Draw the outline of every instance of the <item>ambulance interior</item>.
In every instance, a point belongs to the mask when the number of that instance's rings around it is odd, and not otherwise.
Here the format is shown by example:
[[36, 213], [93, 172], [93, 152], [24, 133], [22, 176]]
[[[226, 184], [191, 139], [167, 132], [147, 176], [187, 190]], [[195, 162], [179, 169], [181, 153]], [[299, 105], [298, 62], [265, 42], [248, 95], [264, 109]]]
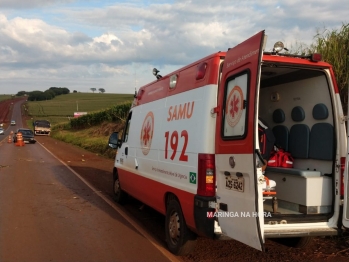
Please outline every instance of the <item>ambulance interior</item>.
[[[287, 222], [303, 220], [305, 222], [313, 219], [327, 221], [332, 213], [333, 189], [334, 177], [333, 173], [335, 154], [335, 138], [333, 114], [330, 89], [328, 85], [327, 76], [325, 72], [321, 70], [292, 67], [268, 62], [264, 62], [262, 66], [259, 106], [259, 114], [268, 124], [272, 130], [276, 140], [275, 144], [291, 154], [294, 159], [293, 168], [275, 167], [267, 167], [264, 174], [267, 178], [276, 182], [275, 190], [277, 199], [277, 207], [272, 197], [265, 197], [264, 203], [264, 212], [272, 212], [273, 219], [277, 217], [287, 218]], [[265, 218], [266, 224], [269, 218]]]

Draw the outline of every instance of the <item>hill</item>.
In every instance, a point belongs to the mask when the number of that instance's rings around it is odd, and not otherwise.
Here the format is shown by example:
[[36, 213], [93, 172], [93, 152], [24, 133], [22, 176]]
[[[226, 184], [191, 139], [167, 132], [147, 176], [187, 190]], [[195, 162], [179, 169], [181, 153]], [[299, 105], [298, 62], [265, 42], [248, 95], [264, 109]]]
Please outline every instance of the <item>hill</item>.
[[60, 123], [65, 123], [70, 121], [70, 119], [74, 117], [74, 112], [83, 112], [90, 113], [103, 110], [124, 102], [133, 100], [133, 94], [116, 94], [94, 93], [72, 93], [70, 94], [60, 95], [51, 100], [43, 101], [27, 101], [24, 107], [24, 115], [25, 115], [34, 120], [43, 119], [50, 121], [54, 125]]
[[[63, 95], [58, 96], [51, 100], [45, 101], [27, 101], [23, 107], [23, 113], [25, 120], [25, 125], [31, 128], [33, 120], [44, 119], [50, 121], [52, 126], [51, 136], [56, 139], [78, 146], [100, 155], [111, 158], [115, 157], [115, 150], [109, 149], [108, 144], [108, 140], [111, 133], [115, 131], [121, 131], [124, 125], [124, 120], [128, 113], [134, 96], [130, 94], [108, 94], [75, 93], [71, 94]], [[85, 112], [89, 113], [78, 118], [73, 118], [74, 112]]]

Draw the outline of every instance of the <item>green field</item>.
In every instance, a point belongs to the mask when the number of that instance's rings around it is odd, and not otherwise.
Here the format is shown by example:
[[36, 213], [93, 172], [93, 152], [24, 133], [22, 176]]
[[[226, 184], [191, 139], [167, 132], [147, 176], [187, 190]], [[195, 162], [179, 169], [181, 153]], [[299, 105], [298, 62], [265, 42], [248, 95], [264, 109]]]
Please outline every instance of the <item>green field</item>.
[[114, 94], [92, 93], [70, 93], [72, 94], [60, 95], [55, 97], [54, 99], [45, 101], [28, 101], [26, 104], [26, 113], [35, 120], [38, 119], [45, 119], [51, 122], [52, 125], [59, 123], [68, 121], [74, 116], [74, 112], [85, 112], [89, 113], [98, 111], [109, 108], [116, 105], [124, 102], [133, 100], [133, 94]]
[[7, 95], [3, 94], [4, 95], [0, 95], [0, 101], [7, 100], [7, 99], [11, 99], [13, 97], [11, 95]]

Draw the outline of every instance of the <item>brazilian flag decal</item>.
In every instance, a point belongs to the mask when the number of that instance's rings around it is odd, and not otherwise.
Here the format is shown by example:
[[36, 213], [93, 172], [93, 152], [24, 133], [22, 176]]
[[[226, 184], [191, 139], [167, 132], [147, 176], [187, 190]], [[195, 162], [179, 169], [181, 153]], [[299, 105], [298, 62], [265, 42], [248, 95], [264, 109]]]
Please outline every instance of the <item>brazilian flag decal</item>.
[[191, 184], [196, 184], [197, 183], [196, 180], [196, 173], [192, 172], [190, 172], [189, 179]]

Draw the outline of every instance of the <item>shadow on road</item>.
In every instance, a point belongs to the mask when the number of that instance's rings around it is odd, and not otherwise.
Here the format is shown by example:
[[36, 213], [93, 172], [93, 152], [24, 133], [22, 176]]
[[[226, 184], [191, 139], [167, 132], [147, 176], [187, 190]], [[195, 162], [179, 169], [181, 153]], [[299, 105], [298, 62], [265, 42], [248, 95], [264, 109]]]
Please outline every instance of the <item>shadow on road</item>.
[[[129, 196], [127, 203], [123, 206], [116, 203], [115, 204], [134, 219], [139, 224], [150, 234], [166, 248], [164, 227], [165, 225], [165, 217], [153, 209], [145, 205], [141, 202]], [[91, 189], [86, 187], [82, 181], [77, 177], [67, 177], [67, 172], [62, 172], [62, 166], [54, 166], [53, 171], [57, 180], [65, 187], [72, 191], [72, 193], [78, 197], [87, 201], [107, 214], [130, 228], [136, 232], [139, 233], [125, 218], [113, 209], [99, 197], [96, 198], [96, 194]], [[112, 201], [112, 179], [111, 172], [95, 168], [76, 166], [72, 165], [71, 168], [80, 175], [92, 185], [96, 188], [95, 189]]]

